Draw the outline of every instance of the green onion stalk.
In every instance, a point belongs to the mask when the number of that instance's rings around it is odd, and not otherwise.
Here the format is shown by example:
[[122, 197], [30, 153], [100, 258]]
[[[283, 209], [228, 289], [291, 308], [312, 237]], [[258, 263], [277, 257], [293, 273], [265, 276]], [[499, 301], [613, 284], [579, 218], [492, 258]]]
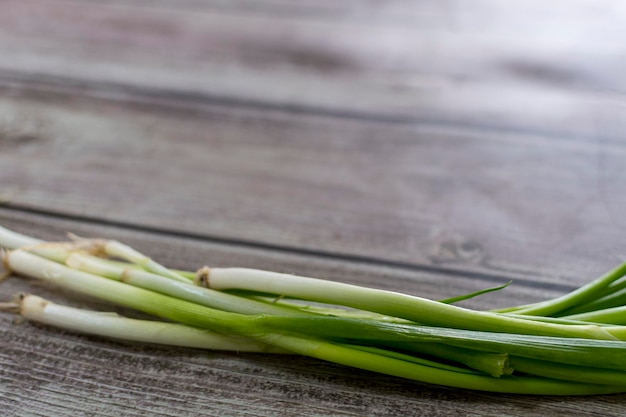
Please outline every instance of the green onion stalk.
[[131, 319], [112, 312], [92, 311], [61, 305], [31, 294], [20, 294], [14, 301], [0, 304], [1, 310], [17, 313], [30, 320], [52, 326], [61, 327], [67, 330], [120, 340], [195, 348], [210, 348], [216, 350], [246, 352], [279, 353], [288, 353], [284, 350], [276, 349], [271, 346], [257, 342], [253, 339], [230, 335], [226, 335], [208, 330], [183, 325], [176, 323], [152, 320]]
[[618, 319], [621, 311], [611, 311], [589, 317], [589, 312], [553, 317], [556, 313], [611, 296], [611, 288], [625, 271], [619, 268], [586, 288], [546, 309], [546, 304], [513, 308], [501, 311], [477, 311], [454, 306], [455, 301], [498, 290], [504, 286], [447, 300], [440, 301], [324, 280], [243, 268], [202, 268], [196, 273], [169, 269], [128, 246], [116, 241], [80, 239], [73, 242], [44, 242], [0, 227], [0, 245], [8, 249], [3, 258], [6, 268], [15, 275], [36, 278], [70, 290], [152, 315], [155, 320], [136, 320], [109, 313], [86, 311], [57, 304], [32, 295], [22, 295], [15, 300], [0, 304], [3, 310], [18, 313], [31, 320], [75, 331], [113, 338], [207, 349], [304, 355], [344, 365], [432, 384], [485, 391], [545, 395], [582, 395], [626, 392], [626, 329]]

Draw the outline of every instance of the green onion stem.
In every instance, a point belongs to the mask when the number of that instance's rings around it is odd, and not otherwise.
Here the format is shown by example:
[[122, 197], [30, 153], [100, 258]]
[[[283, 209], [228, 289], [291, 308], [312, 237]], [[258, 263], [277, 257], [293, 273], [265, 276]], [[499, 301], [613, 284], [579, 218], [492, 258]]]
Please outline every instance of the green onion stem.
[[412, 351], [464, 364], [470, 368], [474, 369], [495, 377], [500, 377], [503, 375], [511, 374], [513, 370], [509, 365], [508, 354], [504, 353], [492, 353], [457, 347], [439, 343], [415, 343], [413, 347]]
[[60, 262], [64, 262], [67, 257], [72, 253], [79, 251], [86, 251], [92, 253], [104, 253], [110, 256], [127, 260], [136, 265], [147, 270], [180, 282], [190, 282], [193, 278], [188, 274], [169, 269], [156, 262], [150, 258], [131, 247], [120, 242], [112, 240], [96, 239], [81, 239], [71, 242], [45, 242], [10, 230], [0, 226], [0, 246], [10, 249], [14, 249], [23, 248], [46, 258]]
[[29, 236], [27, 236], [0, 226], [0, 245], [8, 249], [16, 249], [22, 247], [32, 246], [37, 245], [43, 243], [43, 241]]
[[549, 323], [565, 325], [586, 325], [591, 324], [603, 327], [607, 326], [609, 324], [598, 322], [594, 322], [590, 320], [571, 320], [565, 316], [559, 317], [530, 316], [532, 315], [518, 315], [514, 313], [508, 313], [505, 315], [518, 319]]
[[498, 378], [451, 371], [422, 365], [358, 349], [322, 341], [304, 340], [287, 335], [271, 334], [268, 342], [272, 344], [280, 340], [280, 346], [300, 354], [340, 364], [399, 377], [453, 387], [495, 392], [540, 395], [583, 395], [624, 392], [626, 386], [588, 384], [535, 377], [527, 377], [505, 376]]
[[408, 354], [393, 350], [379, 348], [373, 346], [353, 345], [349, 344], [335, 343], [335, 344], [349, 348], [401, 360], [412, 363], [415, 363], [427, 366], [433, 368], [437, 368], [450, 371], [478, 375], [482, 375], [485, 373], [480, 371], [447, 363], [440, 362]]
[[577, 365], [565, 364], [519, 357], [513, 356], [509, 356], [510, 365], [518, 371], [530, 374], [549, 378], [590, 383], [613, 385], [626, 385], [626, 372], [618, 370], [602, 369]]
[[439, 343], [491, 353], [508, 353], [531, 358], [603, 368], [626, 369], [626, 342], [615, 340], [600, 340], [489, 332], [439, 327], [432, 327], [417, 325], [408, 325], [375, 321], [325, 317], [294, 317], [266, 316], [255, 319], [259, 328], [278, 329], [294, 333], [301, 332], [313, 337], [328, 339], [341, 343], [360, 344], [418, 352], [422, 343]]
[[206, 281], [209, 287], [217, 290], [240, 289], [270, 293], [325, 303], [342, 305], [414, 321], [422, 324], [455, 328], [499, 332], [505, 332], [526, 334], [613, 340], [613, 336], [603, 331], [601, 327], [592, 325], [566, 325], [518, 319], [501, 314], [471, 310], [426, 299], [399, 293], [310, 278], [259, 270], [242, 268], [210, 268]]
[[191, 281], [182, 275], [167, 268], [156, 262], [147, 256], [141, 253], [129, 246], [116, 241], [107, 241], [104, 247], [104, 252], [110, 256], [122, 258], [140, 266], [153, 273], [164, 276], [171, 279], [182, 282], [188, 283]]
[[592, 312], [598, 310], [602, 310], [615, 307], [618, 307], [626, 304], [626, 288], [616, 288], [612, 293], [584, 304], [578, 305], [566, 310], [559, 312], [558, 316], [562, 317], [576, 314]]
[[139, 269], [126, 268], [118, 264], [114, 264], [107, 260], [80, 253], [73, 253], [66, 260], [66, 265], [73, 269], [124, 282], [128, 284], [205, 306], [226, 311], [244, 314], [311, 314], [288, 307], [261, 302], [193, 285], [191, 281], [181, 282]]
[[501, 312], [506, 311], [521, 315], [553, 316], [564, 310], [590, 301], [603, 294], [607, 287], [617, 280], [626, 275], [626, 262], [625, 262], [593, 281], [571, 292], [559, 297], [524, 307], [511, 309], [499, 310]]
[[626, 325], [626, 306], [621, 306], [583, 313], [564, 316], [563, 318], [570, 320], [604, 323], [605, 324], [622, 325]]
[[207, 330], [187, 326], [175, 323], [156, 321], [132, 319], [121, 316], [114, 313], [91, 311], [60, 305], [37, 296], [26, 294], [21, 296], [16, 309], [19, 314], [30, 320], [76, 332], [112, 338], [122, 340], [216, 350], [244, 352], [283, 353], [287, 351], [274, 348], [251, 339], [239, 336], [228, 336]]

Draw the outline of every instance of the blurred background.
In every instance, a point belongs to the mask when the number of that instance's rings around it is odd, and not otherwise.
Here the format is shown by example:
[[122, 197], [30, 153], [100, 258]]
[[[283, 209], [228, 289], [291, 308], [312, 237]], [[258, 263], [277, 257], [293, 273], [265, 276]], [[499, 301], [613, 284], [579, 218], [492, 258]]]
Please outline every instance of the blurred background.
[[567, 2], [519, 1], [273, 1], [5, 0], [0, 3], [0, 101], [3, 198], [13, 206], [252, 242], [419, 264], [481, 264], [512, 272], [527, 268], [558, 274], [592, 273], [598, 266], [612, 263], [626, 248], [620, 237], [626, 224], [622, 217], [623, 94], [626, 83], [625, 6], [615, 1], [572, 0]]

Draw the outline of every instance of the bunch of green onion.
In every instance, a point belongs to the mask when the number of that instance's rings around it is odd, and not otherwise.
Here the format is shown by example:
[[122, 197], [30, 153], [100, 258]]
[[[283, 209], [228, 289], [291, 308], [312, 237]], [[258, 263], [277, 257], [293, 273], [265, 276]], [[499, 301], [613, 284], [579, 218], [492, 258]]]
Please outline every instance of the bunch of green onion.
[[202, 268], [196, 272], [169, 269], [121, 242], [96, 239], [76, 239], [66, 242], [44, 242], [0, 227], [0, 246], [7, 248], [2, 260], [9, 273], [36, 278], [90, 296], [156, 316], [163, 320], [137, 320], [110, 313], [88, 311], [60, 305], [33, 295], [21, 294], [13, 301], [0, 304], [2, 310], [16, 312], [31, 320], [75, 331], [120, 339], [219, 350], [304, 355], [344, 365], [423, 382], [461, 388], [497, 392], [545, 395], [582, 395], [626, 392], [626, 306], [626, 263], [594, 281], [562, 297], [534, 304], [493, 311], [479, 311], [458, 307], [454, 303], [500, 287], [441, 301], [318, 279], [245, 268]]

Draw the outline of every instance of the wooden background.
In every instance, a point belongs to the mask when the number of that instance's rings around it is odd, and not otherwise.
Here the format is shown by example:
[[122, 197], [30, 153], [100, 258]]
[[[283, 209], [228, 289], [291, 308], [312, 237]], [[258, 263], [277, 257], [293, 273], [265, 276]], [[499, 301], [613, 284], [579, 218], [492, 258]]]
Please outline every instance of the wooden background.
[[[467, 302], [467, 306], [484, 309], [542, 300], [575, 288], [620, 263], [626, 252], [625, 188], [626, 126], [626, 6], [617, 0], [520, 1], [298, 0], [0, 0], [0, 224], [45, 239], [61, 239], [69, 231], [84, 236], [110, 237], [127, 242], [169, 266], [191, 269], [204, 265], [257, 267], [401, 291], [439, 299], [514, 280], [507, 290]], [[626, 397], [548, 398], [488, 394], [430, 386], [296, 357], [286, 358], [137, 345], [71, 334], [28, 323], [17, 323], [9, 314], [0, 314], [0, 411], [5, 416], [345, 416], [419, 415], [500, 416], [622, 415]], [[0, 286], [2, 301], [23, 290], [75, 305], [112, 310], [111, 306], [65, 294], [32, 281], [12, 277]]]

